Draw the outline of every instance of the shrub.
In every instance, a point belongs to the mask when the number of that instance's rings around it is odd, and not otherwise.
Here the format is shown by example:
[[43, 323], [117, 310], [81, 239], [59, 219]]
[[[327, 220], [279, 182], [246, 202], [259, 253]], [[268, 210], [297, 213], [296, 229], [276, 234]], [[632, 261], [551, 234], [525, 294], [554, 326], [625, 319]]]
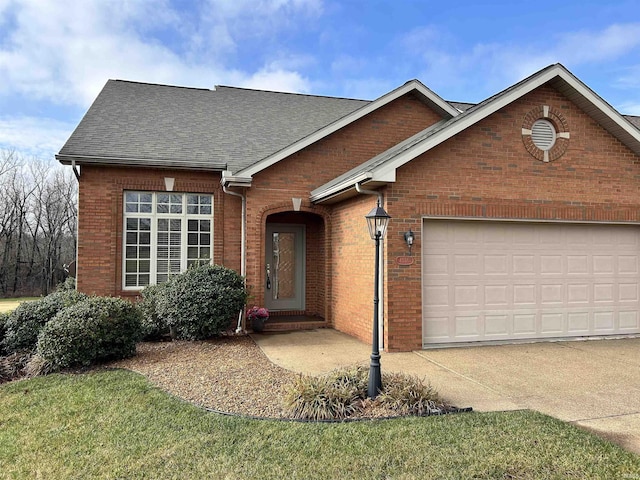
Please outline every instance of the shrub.
[[91, 297], [61, 311], [42, 329], [37, 341], [37, 354], [41, 360], [50, 366], [49, 370], [58, 370], [64, 368], [89, 365], [96, 362], [129, 357], [135, 354], [136, 343], [141, 337], [141, 323], [140, 312], [132, 303], [118, 298], [102, 297]]
[[172, 278], [166, 286], [165, 294], [157, 297], [157, 311], [160, 317], [172, 329], [177, 338], [191, 340], [202, 340], [219, 334], [227, 329], [240, 310], [243, 309], [246, 299], [246, 294], [242, 278], [234, 271], [218, 265], [202, 265], [188, 270], [181, 274]]
[[0, 357], [0, 384], [6, 382], [19, 378], [25, 375], [28, 363], [31, 358], [30, 354], [26, 352], [17, 352], [7, 356]]
[[6, 324], [8, 320], [10, 313], [0, 312], [0, 356], [5, 355], [5, 351], [4, 340], [6, 336], [6, 328], [7, 330]]
[[155, 285], [150, 285], [144, 288], [141, 293], [142, 298], [137, 304], [142, 316], [142, 334], [144, 340], [157, 340], [169, 333], [169, 326], [165, 320], [158, 315], [158, 300], [162, 297], [166, 295], [166, 291], [167, 283]]
[[64, 281], [64, 282], [59, 283], [56, 288], [56, 291], [67, 290], [75, 290], [76, 288], [76, 281], [74, 277], [68, 276]]
[[87, 296], [74, 290], [60, 290], [38, 300], [22, 303], [10, 314], [6, 322], [6, 334], [3, 342], [6, 352], [11, 353], [21, 350], [35, 350], [38, 336], [41, 330], [58, 312], [87, 298]]

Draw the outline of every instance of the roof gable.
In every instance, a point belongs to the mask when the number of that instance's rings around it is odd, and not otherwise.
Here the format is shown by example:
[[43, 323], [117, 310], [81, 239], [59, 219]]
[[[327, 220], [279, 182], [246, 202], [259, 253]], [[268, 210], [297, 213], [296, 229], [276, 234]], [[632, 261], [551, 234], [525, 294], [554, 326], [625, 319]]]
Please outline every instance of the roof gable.
[[368, 184], [373, 187], [395, 181], [396, 169], [475, 124], [532, 91], [541, 86], [547, 84], [557, 89], [635, 153], [640, 155], [640, 131], [606, 102], [559, 63], [544, 69], [452, 118], [428, 128], [339, 177], [311, 192], [311, 200], [317, 202], [336, 201], [343, 197], [353, 195], [355, 182]]
[[236, 173], [238, 177], [248, 178], [291, 155], [360, 119], [406, 94], [412, 93], [416, 94], [426, 103], [439, 114], [446, 118], [451, 118], [460, 114], [459, 110], [455, 108], [417, 80], [412, 80], [382, 96], [376, 100], [325, 126], [309, 135], [273, 154]]

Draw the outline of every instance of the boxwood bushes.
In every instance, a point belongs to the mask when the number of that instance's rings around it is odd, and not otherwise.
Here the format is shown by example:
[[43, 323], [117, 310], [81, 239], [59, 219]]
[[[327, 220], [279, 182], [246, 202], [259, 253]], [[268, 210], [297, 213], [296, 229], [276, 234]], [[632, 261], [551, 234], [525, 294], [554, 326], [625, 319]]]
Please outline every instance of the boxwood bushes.
[[119, 298], [88, 296], [74, 290], [74, 284], [69, 282], [56, 292], [39, 300], [22, 304], [8, 316], [0, 316], [0, 354], [5, 360], [14, 354], [33, 356], [27, 370], [32, 374], [45, 373], [67, 368], [82, 367], [99, 362], [129, 357], [135, 354], [136, 344], [141, 339], [156, 340], [170, 333], [175, 338], [190, 340], [201, 340], [223, 333], [244, 307], [246, 295], [243, 279], [235, 271], [216, 265], [203, 265], [191, 268], [162, 285], [150, 286], [143, 290], [141, 300], [138, 305]]
[[20, 351], [35, 351], [38, 335], [42, 329], [58, 312], [87, 298], [85, 294], [72, 290], [59, 290], [40, 299], [20, 304], [7, 318], [5, 324], [6, 333], [3, 342], [3, 346], [6, 353], [14, 353]]
[[118, 298], [102, 297], [91, 297], [63, 310], [47, 323], [38, 336], [37, 354], [47, 366], [47, 370], [52, 371], [70, 367], [87, 366], [97, 362], [129, 357], [135, 354], [136, 344], [142, 336], [140, 312], [133, 303]]
[[219, 334], [228, 329], [231, 323], [243, 308], [247, 297], [242, 277], [232, 270], [218, 265], [204, 265], [192, 268], [179, 275], [172, 278], [167, 284], [162, 295], [157, 295], [155, 299], [158, 317], [169, 327], [176, 338], [188, 340], [202, 340]]

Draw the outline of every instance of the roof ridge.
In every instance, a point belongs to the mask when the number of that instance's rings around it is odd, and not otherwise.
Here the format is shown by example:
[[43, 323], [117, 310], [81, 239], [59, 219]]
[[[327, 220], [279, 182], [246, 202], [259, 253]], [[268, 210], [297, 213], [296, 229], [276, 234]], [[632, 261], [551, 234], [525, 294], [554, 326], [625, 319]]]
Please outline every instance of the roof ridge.
[[347, 100], [365, 102], [372, 102], [372, 100], [363, 99], [348, 97], [344, 97], [328, 95], [313, 94], [296, 92], [287, 92], [272, 90], [261, 89], [257, 89], [245, 87], [241, 87], [225, 85], [215, 85], [216, 90], [221, 88], [228, 89], [242, 90], [255, 92], [272, 93], [288, 95], [292, 95], [309, 97], [322, 98], [336, 99], [341, 100]]
[[210, 91], [215, 91], [207, 88], [199, 87], [194, 87], [175, 85], [158, 83], [154, 82], [146, 82], [129, 80], [119, 79], [109, 79], [109, 81], [127, 83], [142, 85], [157, 86], [168, 87], [173, 88], [193, 90]]

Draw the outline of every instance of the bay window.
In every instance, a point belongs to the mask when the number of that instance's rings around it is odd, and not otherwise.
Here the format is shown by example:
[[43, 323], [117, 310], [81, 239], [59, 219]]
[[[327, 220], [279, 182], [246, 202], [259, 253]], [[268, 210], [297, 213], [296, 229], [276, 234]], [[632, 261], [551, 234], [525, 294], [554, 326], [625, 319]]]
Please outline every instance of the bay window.
[[147, 285], [165, 282], [173, 275], [180, 273], [194, 263], [211, 263], [213, 251], [213, 214], [212, 195], [165, 192], [144, 192], [128, 191], [124, 193], [123, 289], [139, 289]]

